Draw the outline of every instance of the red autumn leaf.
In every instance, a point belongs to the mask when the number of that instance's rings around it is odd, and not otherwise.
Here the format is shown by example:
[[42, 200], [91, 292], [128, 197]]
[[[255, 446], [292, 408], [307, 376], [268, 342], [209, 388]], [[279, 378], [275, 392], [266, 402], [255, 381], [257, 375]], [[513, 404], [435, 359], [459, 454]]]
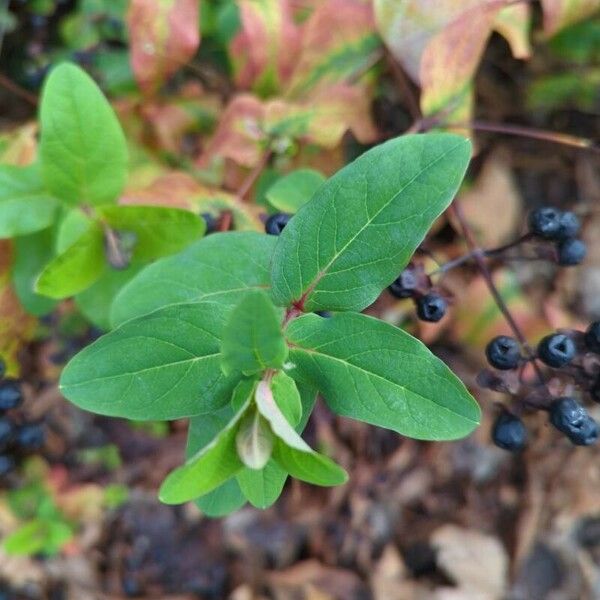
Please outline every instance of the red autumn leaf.
[[132, 67], [137, 81], [141, 89], [148, 94], [154, 93], [176, 70], [193, 57], [200, 43], [199, 18], [199, 0], [132, 0], [127, 15], [130, 42]]

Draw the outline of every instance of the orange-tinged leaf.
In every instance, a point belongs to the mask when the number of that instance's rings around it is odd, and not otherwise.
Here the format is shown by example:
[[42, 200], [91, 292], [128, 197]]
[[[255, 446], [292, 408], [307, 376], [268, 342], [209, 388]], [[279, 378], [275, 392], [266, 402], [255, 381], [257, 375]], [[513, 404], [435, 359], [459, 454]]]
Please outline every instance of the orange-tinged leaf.
[[127, 16], [130, 39], [132, 70], [140, 87], [145, 93], [154, 93], [169, 76], [194, 56], [200, 42], [199, 17], [199, 0], [131, 0]]
[[319, 4], [304, 26], [300, 56], [285, 97], [292, 98], [306, 97], [316, 87], [326, 87], [358, 78], [380, 55], [380, 41], [375, 32], [375, 25], [370, 2], [366, 3], [360, 0], [325, 0]]
[[584, 19], [600, 9], [600, 0], [541, 0], [544, 16], [544, 31], [546, 35], [551, 36], [563, 28]]
[[37, 123], [29, 123], [0, 137], [0, 163], [5, 164], [19, 166], [25, 166], [34, 162], [37, 154], [37, 138], [38, 128]]
[[494, 22], [494, 29], [507, 40], [509, 44], [514, 57], [520, 59], [528, 59], [531, 55], [530, 31], [531, 25], [531, 6], [528, 4], [517, 4], [503, 8], [499, 11]]
[[313, 143], [326, 148], [333, 148], [338, 144], [346, 131], [351, 130], [360, 142], [366, 143], [371, 142], [377, 137], [377, 132], [371, 118], [369, 96], [362, 87], [340, 84], [315, 91], [310, 100], [299, 102], [286, 102], [278, 99], [266, 104], [265, 127], [266, 132], [272, 135], [283, 135]]
[[35, 329], [36, 319], [24, 312], [13, 290], [10, 279], [10, 271], [12, 251], [10, 240], [0, 240], [0, 355], [6, 363], [9, 375], [15, 376], [19, 375], [19, 365], [17, 358], [19, 352], [25, 343], [31, 339]]
[[233, 98], [222, 114], [219, 124], [212, 138], [198, 160], [198, 167], [207, 168], [213, 161], [221, 159], [230, 159], [242, 166], [251, 167], [257, 164], [262, 154], [261, 143], [266, 137], [262, 129], [262, 125], [266, 109], [260, 99], [249, 94], [242, 94]]
[[297, 60], [297, 55], [300, 43], [300, 28], [294, 23], [288, 0], [238, 0], [241, 23], [241, 29], [232, 42], [230, 48], [234, 66], [236, 82], [239, 88], [252, 90], [262, 97], [276, 93], [288, 79]]

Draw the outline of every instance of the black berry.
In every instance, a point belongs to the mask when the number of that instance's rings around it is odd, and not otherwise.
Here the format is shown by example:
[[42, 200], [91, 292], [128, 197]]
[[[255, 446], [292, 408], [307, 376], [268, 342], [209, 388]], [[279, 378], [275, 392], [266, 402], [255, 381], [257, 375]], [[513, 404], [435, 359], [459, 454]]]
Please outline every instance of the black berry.
[[507, 412], [504, 412], [499, 415], [494, 424], [492, 431], [492, 439], [495, 445], [505, 450], [516, 452], [524, 448], [527, 441], [527, 431], [521, 419]]
[[270, 216], [267, 220], [265, 224], [265, 230], [267, 234], [279, 236], [289, 221], [291, 219], [292, 215], [285, 213], [277, 213]]
[[6, 418], [0, 418], [0, 450], [5, 448], [9, 443], [11, 443], [14, 436], [14, 427], [13, 423]]
[[31, 423], [20, 426], [17, 430], [14, 441], [15, 445], [24, 450], [35, 450], [40, 448], [43, 446], [45, 439], [44, 431], [42, 425], [38, 423]]
[[203, 218], [206, 224], [206, 228], [205, 235], [216, 232], [218, 229], [218, 219], [210, 213], [204, 212], [199, 215]]
[[554, 402], [550, 408], [550, 420], [554, 427], [563, 433], [576, 445], [589, 445], [595, 442], [598, 436], [598, 428], [596, 423], [588, 414], [584, 407], [577, 402], [574, 398], [568, 397], [563, 397]]
[[11, 456], [4, 455], [0, 455], [0, 478], [4, 477], [14, 470], [16, 464], [14, 460]]
[[444, 316], [447, 309], [447, 302], [443, 297], [435, 293], [430, 293], [418, 298], [416, 302], [418, 316], [421, 320], [429, 322], [439, 322]]
[[500, 370], [510, 370], [517, 367], [521, 357], [519, 344], [514, 338], [507, 336], [497, 336], [489, 342], [485, 350], [488, 361], [491, 366]]
[[557, 209], [552, 207], [543, 207], [532, 211], [529, 215], [529, 220], [528, 218], [530, 232], [537, 236], [547, 239], [557, 239], [557, 235], [559, 231], [560, 227], [561, 212]]
[[406, 268], [388, 288], [389, 292], [395, 297], [401, 299], [409, 298], [413, 296], [418, 286], [418, 278], [414, 268]]
[[580, 264], [584, 259], [587, 253], [587, 248], [585, 243], [581, 240], [575, 238], [571, 238], [559, 242], [557, 246], [558, 260], [558, 264], [562, 266], [574, 266]]
[[586, 332], [584, 337], [586, 346], [589, 351], [597, 353], [600, 353], [600, 320], [595, 322], [591, 323]]
[[566, 211], [561, 214], [559, 228], [557, 234], [557, 239], [564, 240], [576, 237], [580, 231], [581, 225], [579, 218], [572, 211]]
[[0, 412], [2, 412], [16, 408], [22, 403], [22, 395], [19, 383], [15, 380], [11, 379], [6, 379], [0, 383]]
[[539, 344], [537, 350], [538, 357], [547, 365], [556, 368], [560, 368], [570, 363], [576, 355], [576, 348], [574, 342], [567, 336], [563, 334], [557, 333], [544, 337]]

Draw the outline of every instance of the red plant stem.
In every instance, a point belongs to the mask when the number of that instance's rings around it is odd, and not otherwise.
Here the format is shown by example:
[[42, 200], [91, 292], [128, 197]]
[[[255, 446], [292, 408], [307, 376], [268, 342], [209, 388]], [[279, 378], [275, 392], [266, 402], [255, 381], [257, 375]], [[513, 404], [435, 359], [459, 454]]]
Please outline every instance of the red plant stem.
[[462, 211], [459, 200], [455, 199], [450, 207], [461, 227], [466, 243], [493, 298], [523, 349], [527, 358], [531, 363], [541, 383], [545, 384], [544, 377], [535, 360], [535, 354], [502, 297], [495, 285], [491, 274], [482, 256], [483, 251], [478, 245]]

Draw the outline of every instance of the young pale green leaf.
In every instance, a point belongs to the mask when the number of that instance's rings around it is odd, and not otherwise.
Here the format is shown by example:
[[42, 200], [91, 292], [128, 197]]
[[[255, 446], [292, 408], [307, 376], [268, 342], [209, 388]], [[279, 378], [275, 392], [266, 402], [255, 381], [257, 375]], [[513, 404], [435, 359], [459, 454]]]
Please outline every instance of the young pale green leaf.
[[166, 420], [212, 412], [227, 403], [235, 383], [234, 378], [224, 376], [220, 368], [220, 339], [225, 320], [226, 308], [214, 301], [170, 306], [143, 317], [130, 321], [99, 339], [76, 355], [67, 365], [63, 371], [60, 383], [63, 395], [82, 408], [100, 414], [143, 420]]
[[238, 373], [249, 375], [261, 372], [268, 368], [280, 369], [287, 357], [287, 346], [281, 330], [281, 314], [273, 305], [268, 295], [263, 290], [250, 290], [231, 312], [229, 319], [223, 333], [221, 349], [222, 355], [222, 369], [225, 374]]
[[58, 224], [56, 240], [56, 253], [61, 254], [67, 250], [71, 245], [87, 231], [94, 222], [92, 218], [78, 207], [71, 209], [63, 209], [61, 212], [61, 218]]
[[98, 211], [110, 227], [118, 231], [134, 233], [136, 238], [133, 253], [134, 260], [147, 261], [179, 252], [203, 235], [205, 230], [205, 221], [199, 216], [187, 210], [160, 206], [116, 205], [101, 207]]
[[21, 303], [28, 313], [38, 316], [46, 315], [53, 310], [56, 305], [56, 301], [34, 292], [35, 283], [43, 268], [52, 258], [52, 250], [54, 238], [52, 227], [26, 236], [14, 238], [14, 256], [12, 268], [12, 277], [16, 293]]
[[[257, 508], [264, 509], [270, 506], [279, 498], [288, 475], [287, 471], [281, 468], [272, 458], [263, 469], [259, 471], [245, 469], [238, 473], [237, 478], [241, 491], [251, 504]], [[300, 406], [299, 410], [301, 417], [295, 428], [296, 432], [300, 434], [304, 428], [312, 411], [316, 398], [316, 390], [301, 384], [297, 389], [294, 382], [295, 394], [290, 388], [289, 377], [282, 372], [278, 372], [271, 383], [274, 399], [287, 420], [291, 423], [295, 422], [296, 407], [294, 407], [295, 401], [289, 398], [299, 392]]]
[[90, 223], [86, 231], [69, 247], [46, 265], [36, 282], [35, 291], [50, 298], [59, 299], [75, 295], [92, 285], [102, 274], [106, 267], [104, 252], [103, 230], [97, 223]]
[[375, 147], [341, 170], [318, 189], [312, 200], [300, 209], [281, 234], [274, 254], [272, 272], [272, 292], [276, 303], [285, 306], [299, 303], [306, 311], [325, 310], [361, 310], [373, 302], [385, 287], [390, 284], [407, 263], [433, 222], [448, 206], [457, 190], [469, 162], [471, 147], [467, 139], [451, 134], [433, 133], [416, 135], [405, 135]]
[[82, 70], [73, 64], [63, 63], [52, 70], [44, 86], [42, 97], [40, 115], [41, 128], [40, 153], [43, 178], [47, 188], [54, 196], [69, 205], [81, 204], [100, 205], [112, 202], [118, 197], [124, 185], [127, 171], [127, 151], [125, 138], [117, 118], [105, 97], [91, 78]]
[[303, 414], [303, 409], [300, 394], [295, 381], [283, 371], [278, 371], [271, 381], [271, 388], [275, 402], [289, 423], [295, 427], [301, 422]]
[[308, 381], [320, 390], [329, 406], [335, 413], [384, 427], [413, 438], [428, 440], [447, 440], [461, 438], [468, 434], [479, 424], [480, 412], [478, 405], [458, 378], [420, 342], [402, 330], [382, 321], [359, 314], [344, 313], [325, 319], [312, 315], [306, 315], [291, 321], [285, 333], [291, 347], [289, 360], [294, 366], [289, 372], [293, 377]]
[[239, 457], [246, 467], [253, 470], [260, 470], [264, 468], [271, 456], [274, 441], [274, 437], [270, 427], [266, 421], [257, 410], [247, 412], [240, 424], [236, 437], [236, 446]]
[[114, 301], [111, 314], [113, 326], [171, 304], [200, 301], [207, 299], [215, 300], [225, 306], [232, 306], [240, 301], [240, 296], [248, 289], [268, 289], [270, 282], [270, 261], [277, 238], [253, 232], [215, 233], [194, 243], [181, 253], [158, 261], [145, 269], [123, 288]]
[[266, 197], [269, 203], [275, 208], [280, 211], [294, 214], [305, 204], [310, 200], [316, 191], [322, 184], [326, 178], [318, 171], [311, 169], [299, 169], [288, 174], [277, 180], [266, 192]]
[[39, 165], [33, 165], [25, 167], [2, 165], [0, 169], [0, 238], [10, 238], [24, 235], [48, 228], [54, 221], [58, 204], [57, 200], [45, 191], [39, 175]]
[[317, 485], [328, 486], [339, 485], [347, 482], [347, 475], [344, 469], [335, 464], [332, 460], [312, 450], [288, 422], [275, 401], [269, 382], [262, 381], [256, 386], [255, 398], [256, 404], [259, 411], [271, 425], [273, 432], [277, 438], [273, 450], [273, 457], [280, 466], [293, 476], [304, 481]]
[[250, 404], [250, 396], [245, 403], [213, 440], [192, 457], [182, 466], [176, 469], [169, 474], [162, 484], [159, 493], [160, 500], [168, 504], [179, 504], [195, 499], [216, 489], [242, 469], [243, 465], [237, 453], [235, 439], [240, 423]]

